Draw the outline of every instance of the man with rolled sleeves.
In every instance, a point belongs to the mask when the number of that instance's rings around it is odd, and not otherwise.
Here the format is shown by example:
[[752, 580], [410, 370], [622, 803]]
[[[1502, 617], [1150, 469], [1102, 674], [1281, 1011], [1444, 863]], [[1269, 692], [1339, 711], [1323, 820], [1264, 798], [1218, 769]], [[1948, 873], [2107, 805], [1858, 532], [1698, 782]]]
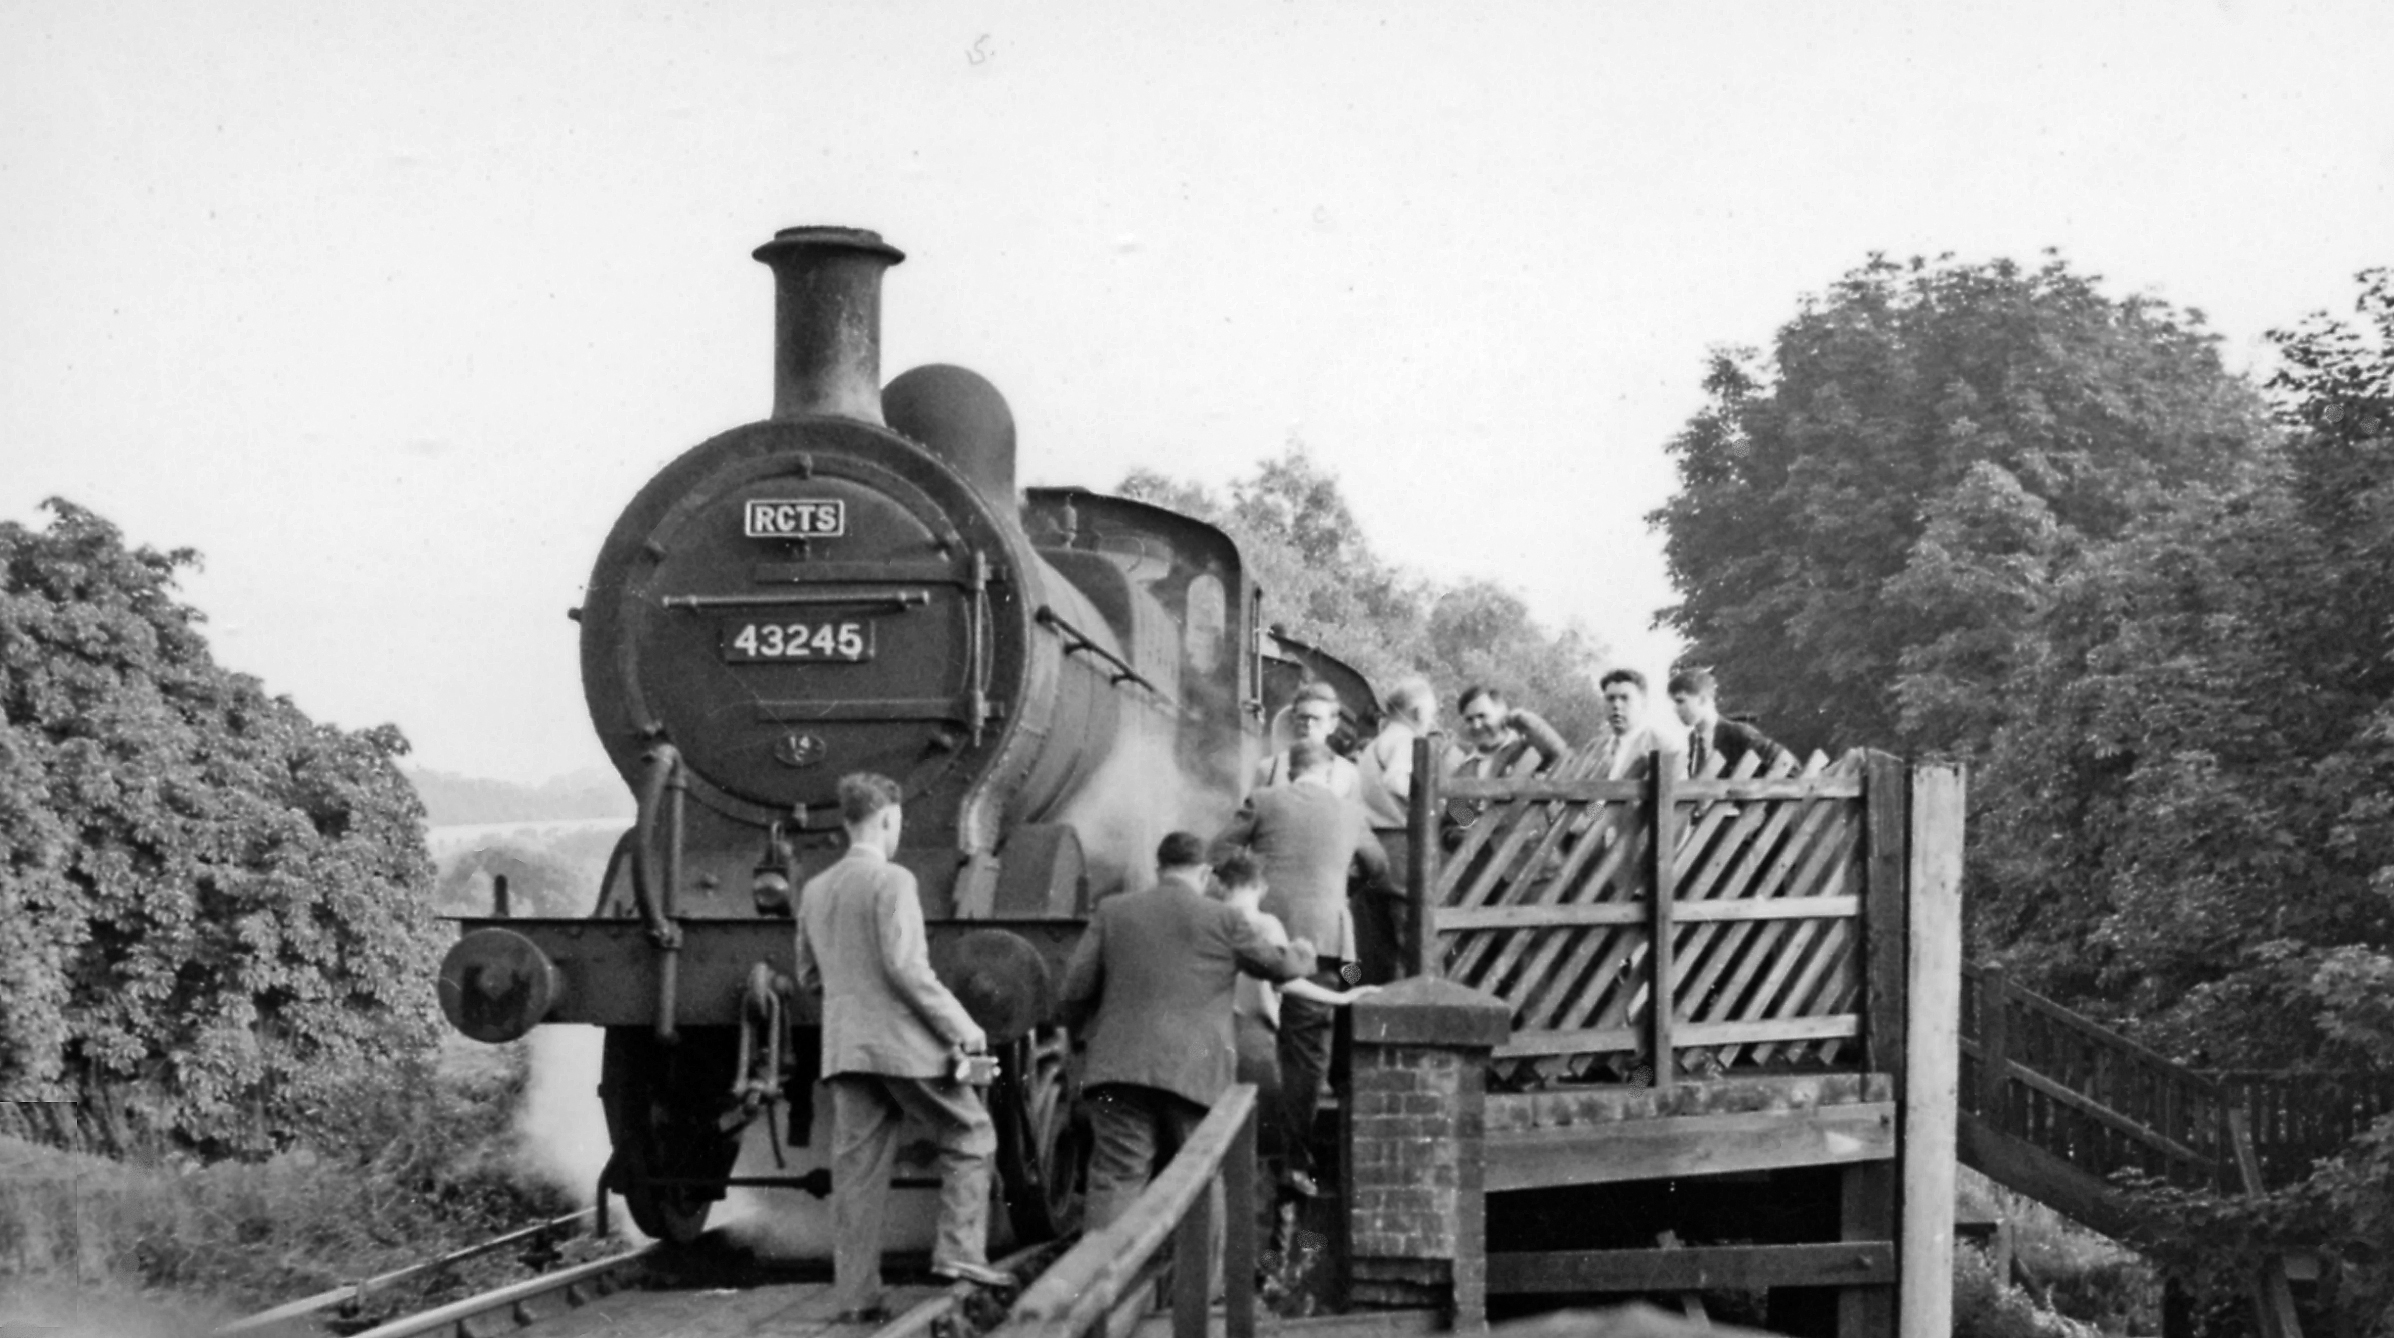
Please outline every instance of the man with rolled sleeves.
[[1088, 1043], [1082, 1079], [1092, 1138], [1086, 1230], [1098, 1231], [1120, 1217], [1233, 1081], [1236, 1067], [1233, 1016], [1235, 984], [1241, 973], [1276, 982], [1302, 977], [1313, 969], [1313, 948], [1301, 939], [1276, 946], [1247, 915], [1206, 895], [1205, 845], [1192, 833], [1174, 832], [1158, 848], [1159, 880], [1152, 888], [1100, 901], [1068, 965], [1061, 997], [1067, 1019], [1084, 1028]]
[[[1253, 792], [1242, 810], [1214, 844], [1217, 858], [1248, 849], [1263, 866], [1268, 889], [1260, 909], [1283, 923], [1291, 935], [1311, 941], [1319, 955], [1315, 981], [1331, 991], [1353, 983], [1340, 969], [1356, 961], [1357, 949], [1347, 891], [1349, 868], [1360, 862], [1366, 875], [1364, 896], [1390, 896], [1388, 860], [1360, 805], [1333, 792], [1328, 778], [1332, 753], [1326, 744], [1306, 738], [1290, 749], [1293, 784]], [[1301, 997], [1283, 998], [1278, 1046], [1282, 1074], [1284, 1188], [1303, 1197], [1315, 1192], [1310, 1141], [1313, 1120], [1330, 1063], [1336, 1009]]]
[[844, 857], [806, 883], [797, 908], [797, 983], [822, 999], [822, 1068], [833, 1099], [834, 1295], [844, 1321], [885, 1319], [880, 1271], [881, 1241], [898, 1133], [909, 1115], [931, 1128], [943, 1181], [932, 1271], [941, 1276], [994, 1285], [1013, 1280], [986, 1264], [986, 1219], [995, 1130], [978, 1091], [956, 1077], [956, 1057], [985, 1050], [985, 1034], [931, 969], [915, 877], [891, 861], [902, 832], [901, 790], [888, 777], [860, 772], [840, 779], [838, 792], [849, 845]]

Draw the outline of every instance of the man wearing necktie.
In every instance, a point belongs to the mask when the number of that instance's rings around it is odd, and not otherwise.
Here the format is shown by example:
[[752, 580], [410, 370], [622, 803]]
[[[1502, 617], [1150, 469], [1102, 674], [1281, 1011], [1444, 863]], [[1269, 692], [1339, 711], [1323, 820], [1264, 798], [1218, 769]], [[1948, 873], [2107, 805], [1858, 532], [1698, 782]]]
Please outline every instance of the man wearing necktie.
[[1671, 676], [1666, 686], [1678, 717], [1688, 728], [1687, 764], [1689, 777], [1700, 778], [1708, 775], [1708, 761], [1715, 752], [1720, 756], [1719, 775], [1730, 775], [1747, 754], [1761, 755], [1755, 774], [1767, 774], [1789, 751], [1750, 724], [1721, 718], [1717, 705], [1717, 681], [1709, 669], [1682, 669]]

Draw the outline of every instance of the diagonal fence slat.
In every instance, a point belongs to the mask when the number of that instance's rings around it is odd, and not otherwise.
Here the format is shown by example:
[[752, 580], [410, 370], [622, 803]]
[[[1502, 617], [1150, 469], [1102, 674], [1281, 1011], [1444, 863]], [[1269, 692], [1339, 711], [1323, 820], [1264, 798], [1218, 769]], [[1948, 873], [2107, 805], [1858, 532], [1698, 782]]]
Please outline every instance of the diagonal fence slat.
[[[1602, 758], [1591, 748], [1539, 777], [1451, 782], [1445, 809], [1452, 844], [1425, 890], [1431, 967], [1513, 1006], [1515, 1031], [1494, 1062], [1499, 1083], [1549, 1080], [1562, 1076], [1625, 1078], [1654, 1071], [1652, 1008], [1669, 1007], [1672, 1074], [1704, 1075], [1765, 1069], [1818, 1070], [1861, 1062], [1868, 1009], [1862, 966], [1871, 865], [1865, 860], [1864, 755], [1780, 757], [1767, 766], [1750, 754], [1726, 770], [1715, 753], [1702, 774], [1662, 788], [1674, 804], [1674, 846], [1665, 852], [1679, 910], [1669, 917], [1672, 979], [1656, 985], [1652, 903], [1657, 815], [1643, 781], [1603, 779]], [[1676, 754], [1653, 754], [1641, 766], [1685, 767]]]

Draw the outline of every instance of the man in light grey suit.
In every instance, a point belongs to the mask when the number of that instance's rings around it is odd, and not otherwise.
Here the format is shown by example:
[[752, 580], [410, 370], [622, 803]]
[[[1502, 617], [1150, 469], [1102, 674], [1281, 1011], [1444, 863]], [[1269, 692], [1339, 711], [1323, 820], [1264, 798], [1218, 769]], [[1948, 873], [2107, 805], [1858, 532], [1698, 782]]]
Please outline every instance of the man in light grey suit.
[[890, 861], [902, 834], [901, 789], [888, 777], [861, 772], [841, 778], [838, 789], [850, 847], [843, 858], [805, 884], [798, 905], [796, 946], [798, 985], [822, 998], [822, 1069], [832, 1093], [835, 1298], [846, 1321], [883, 1319], [880, 1249], [893, 1160], [902, 1120], [910, 1115], [930, 1127], [939, 1152], [943, 1186], [932, 1271], [944, 1277], [994, 1284], [1012, 1280], [986, 1264], [986, 1218], [995, 1131], [978, 1091], [955, 1077], [956, 1055], [985, 1050], [986, 1035], [932, 971], [914, 875]]
[[1100, 1230], [1126, 1211], [1157, 1168], [1173, 1154], [1232, 1082], [1236, 1066], [1233, 1019], [1234, 987], [1240, 972], [1275, 982], [1306, 976], [1313, 967], [1313, 947], [1302, 939], [1276, 947], [1249, 916], [1205, 894], [1205, 844], [1193, 834], [1175, 831], [1158, 847], [1159, 882], [1147, 891], [1117, 895], [1100, 902], [1069, 963], [1062, 994], [1067, 1015], [1089, 1038], [1082, 1084], [1093, 1138], [1086, 1226]]

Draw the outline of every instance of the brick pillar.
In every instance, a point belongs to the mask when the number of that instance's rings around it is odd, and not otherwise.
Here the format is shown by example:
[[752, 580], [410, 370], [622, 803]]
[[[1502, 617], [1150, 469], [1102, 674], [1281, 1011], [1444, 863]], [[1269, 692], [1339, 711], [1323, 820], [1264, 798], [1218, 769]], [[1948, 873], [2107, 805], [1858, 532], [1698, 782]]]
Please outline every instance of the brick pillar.
[[1351, 1006], [1350, 1090], [1342, 1107], [1342, 1166], [1347, 1194], [1349, 1304], [1357, 1309], [1443, 1307], [1459, 1332], [1485, 1327], [1484, 1074], [1492, 1050], [1510, 1035], [1510, 1008], [1492, 996], [1440, 979], [1415, 976]]

